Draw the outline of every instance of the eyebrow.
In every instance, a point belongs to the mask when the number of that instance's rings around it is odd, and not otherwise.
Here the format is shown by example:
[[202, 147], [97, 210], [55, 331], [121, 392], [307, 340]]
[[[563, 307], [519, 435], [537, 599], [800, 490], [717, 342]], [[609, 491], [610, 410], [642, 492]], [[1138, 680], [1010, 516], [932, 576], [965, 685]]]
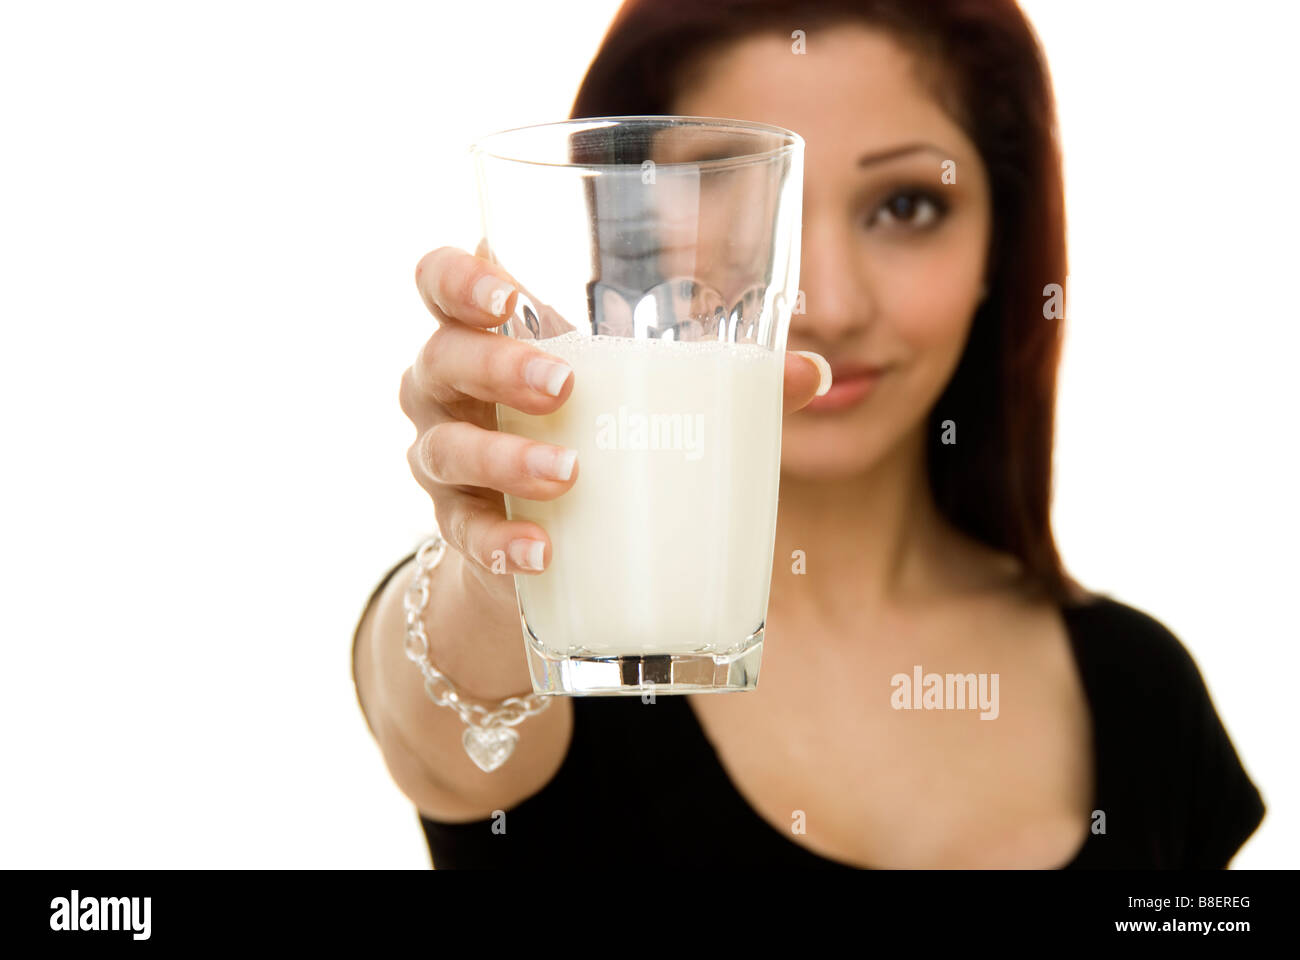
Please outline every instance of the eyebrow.
[[950, 157], [949, 153], [932, 144], [926, 143], [908, 144], [878, 152], [860, 156], [857, 162], [857, 166], [862, 167], [885, 161], [916, 152], [926, 151], [934, 153], [944, 157]]

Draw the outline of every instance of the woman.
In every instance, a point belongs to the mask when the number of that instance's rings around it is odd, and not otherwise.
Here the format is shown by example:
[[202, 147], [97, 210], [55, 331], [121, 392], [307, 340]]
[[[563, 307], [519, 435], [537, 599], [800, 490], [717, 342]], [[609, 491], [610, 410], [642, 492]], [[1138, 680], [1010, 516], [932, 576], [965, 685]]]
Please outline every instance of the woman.
[[[758, 120], [797, 130], [806, 140], [802, 280], [808, 309], [791, 320], [790, 347], [828, 359], [834, 385], [821, 395], [820, 365], [794, 353], [787, 358], [780, 508], [761, 685], [743, 697], [561, 698], [523, 724], [517, 754], [500, 770], [484, 774], [463, 753], [458, 715], [431, 703], [404, 652], [401, 595], [413, 572], [409, 557], [377, 589], [357, 631], [357, 693], [394, 778], [418, 808], [436, 867], [555, 863], [765, 864], [834, 867], [1224, 867], [1262, 819], [1265, 807], [1221, 725], [1196, 666], [1179, 641], [1149, 615], [1081, 589], [1061, 568], [1049, 521], [1053, 404], [1062, 325], [1043, 294], [1066, 276], [1062, 186], [1050, 82], [1033, 34], [1012, 0], [932, 0], [926, 3], [632, 2], [616, 18], [578, 94], [572, 116], [667, 113]], [[441, 531], [454, 548], [435, 571], [425, 620], [433, 663], [469, 694], [492, 702], [530, 690], [511, 578], [491, 573], [493, 551], [506, 551], [514, 574], [534, 575], [529, 559], [551, 560], [545, 529], [504, 519], [500, 490], [539, 500], [566, 494], [581, 470], [554, 470], [556, 451], [494, 432], [493, 400], [535, 413], [556, 409], [574, 388], [569, 371], [534, 364], [535, 348], [488, 332], [513, 302], [514, 286], [486, 260], [444, 247], [421, 260], [416, 283], [441, 326], [403, 378], [402, 406], [419, 431], [409, 465], [433, 498]], [[991, 724], [969, 710], [904, 708], [890, 679], [916, 670], [996, 675], [1003, 698]], [[802, 576], [784, 561], [798, 551], [809, 560]]]

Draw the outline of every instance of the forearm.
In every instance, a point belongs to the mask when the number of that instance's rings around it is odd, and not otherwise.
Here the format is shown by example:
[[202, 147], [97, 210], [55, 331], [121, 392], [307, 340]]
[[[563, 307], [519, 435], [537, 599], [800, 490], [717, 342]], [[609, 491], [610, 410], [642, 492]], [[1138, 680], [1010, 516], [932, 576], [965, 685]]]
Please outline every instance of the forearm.
[[[490, 774], [479, 769], [464, 752], [462, 738], [465, 726], [455, 710], [434, 704], [427, 695], [421, 670], [405, 656], [405, 614], [401, 600], [414, 572], [414, 558], [407, 558], [375, 593], [355, 636], [354, 673], [359, 702], [396, 783], [423, 812], [435, 817], [451, 819], [484, 816], [493, 809], [511, 805], [539, 789], [557, 770], [571, 727], [570, 705], [561, 701], [520, 724], [521, 742], [509, 762]], [[463, 568], [461, 555], [450, 549], [430, 577], [430, 597], [424, 621], [430, 644], [429, 658], [468, 699], [491, 702], [532, 691], [520, 629], [514, 610], [488, 596], [479, 582]]]
[[362, 693], [363, 686], [369, 686], [371, 672], [368, 661], [362, 662], [360, 658], [363, 647], [369, 648], [369, 635], [373, 629], [374, 613], [381, 595], [393, 578], [404, 569], [409, 569], [409, 565], [415, 556], [414, 552], [409, 554], [387, 571], [369, 597], [354, 632], [351, 653], [351, 666], [354, 686], [359, 708], [373, 736], [378, 736]]

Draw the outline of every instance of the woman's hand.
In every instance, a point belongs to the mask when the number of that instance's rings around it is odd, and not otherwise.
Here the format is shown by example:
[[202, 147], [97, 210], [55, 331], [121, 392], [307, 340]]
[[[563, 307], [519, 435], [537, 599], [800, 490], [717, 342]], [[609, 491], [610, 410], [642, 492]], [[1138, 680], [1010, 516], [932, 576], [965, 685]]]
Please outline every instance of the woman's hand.
[[[401, 379], [400, 406], [419, 433], [407, 454], [412, 473], [433, 499], [438, 527], [449, 545], [462, 554], [485, 587], [513, 606], [513, 580], [500, 573], [537, 573], [550, 562], [551, 547], [547, 531], [534, 522], [505, 518], [503, 492], [531, 500], [548, 500], [562, 495], [575, 484], [581, 466], [562, 448], [496, 430], [495, 402], [535, 415], [553, 412], [566, 400], [574, 387], [572, 370], [561, 360], [523, 341], [492, 332], [513, 312], [521, 288], [509, 274], [483, 257], [445, 246], [426, 254], [416, 267], [416, 282], [422, 298], [440, 324]], [[818, 365], [800, 354], [786, 354], [784, 408], [788, 412], [801, 408], [815, 395], [821, 378]]]

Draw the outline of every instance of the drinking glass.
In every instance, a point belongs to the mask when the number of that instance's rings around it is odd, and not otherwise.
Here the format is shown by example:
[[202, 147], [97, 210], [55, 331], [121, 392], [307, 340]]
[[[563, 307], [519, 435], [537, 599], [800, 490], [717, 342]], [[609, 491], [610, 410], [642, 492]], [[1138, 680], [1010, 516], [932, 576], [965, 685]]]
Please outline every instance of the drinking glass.
[[752, 122], [680, 116], [628, 116], [569, 120], [497, 132], [472, 145], [487, 256], [515, 279], [521, 292], [499, 331], [561, 358], [573, 368], [572, 393], [554, 414], [536, 416], [497, 404], [498, 429], [577, 450], [576, 480], [567, 492], [548, 502], [505, 496], [507, 516], [537, 522], [551, 535], [553, 559], [544, 573], [514, 575], [523, 635], [535, 693], [577, 695], [716, 692], [752, 689], [757, 684], [772, 570], [780, 462], [784, 352], [798, 285], [804, 141], [790, 130]]

